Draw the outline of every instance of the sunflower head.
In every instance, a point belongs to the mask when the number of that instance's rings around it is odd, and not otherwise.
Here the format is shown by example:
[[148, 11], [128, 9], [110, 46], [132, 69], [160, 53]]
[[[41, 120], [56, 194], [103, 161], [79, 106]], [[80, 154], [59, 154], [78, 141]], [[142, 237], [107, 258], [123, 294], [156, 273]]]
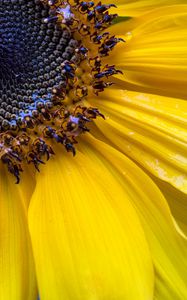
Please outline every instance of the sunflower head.
[[0, 50], [1, 54], [0, 61], [1, 65], [0, 74], [0, 155], [1, 161], [7, 165], [8, 169], [17, 179], [17, 184], [25, 163], [32, 164], [38, 171], [40, 164], [54, 154], [52, 147], [53, 142], [62, 144], [66, 149], [75, 155], [75, 148], [76, 138], [79, 134], [89, 131], [88, 126], [89, 122], [99, 116], [105, 118], [96, 107], [87, 107], [85, 98], [97, 95], [112, 84], [109, 77], [122, 72], [113, 65], [105, 64], [103, 60], [122, 39], [111, 36], [107, 29], [118, 15], [109, 13], [110, 7], [116, 7], [112, 4], [105, 5], [100, 2], [96, 5], [93, 1], [83, 2], [78, 0], [70, 1], [22, 0], [2, 1], [0, 6], [0, 33]]

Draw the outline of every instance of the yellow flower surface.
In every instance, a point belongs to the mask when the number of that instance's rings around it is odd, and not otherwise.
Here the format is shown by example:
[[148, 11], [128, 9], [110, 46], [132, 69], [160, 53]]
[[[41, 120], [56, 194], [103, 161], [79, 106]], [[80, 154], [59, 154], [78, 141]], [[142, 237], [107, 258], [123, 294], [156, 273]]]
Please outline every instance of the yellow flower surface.
[[6, 300], [187, 300], [187, 107], [187, 5], [184, 0], [131, 1], [96, 2], [41, 0], [1, 0], [0, 5], [0, 165], [1, 170], [0, 183], [1, 198], [0, 205], [0, 299]]

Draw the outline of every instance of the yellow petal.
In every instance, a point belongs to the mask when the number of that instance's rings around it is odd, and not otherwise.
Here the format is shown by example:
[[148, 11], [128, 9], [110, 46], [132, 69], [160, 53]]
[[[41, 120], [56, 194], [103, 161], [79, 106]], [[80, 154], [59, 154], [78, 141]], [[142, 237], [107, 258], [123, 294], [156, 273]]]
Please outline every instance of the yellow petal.
[[178, 190], [164, 182], [159, 180], [156, 180], [154, 177], [154, 179], [160, 190], [161, 190], [165, 197], [171, 209], [172, 214], [183, 233], [184, 234], [187, 236], [187, 195]]
[[[36, 300], [37, 295], [35, 273], [28, 228], [26, 204], [29, 200], [28, 197], [32, 192], [31, 179], [24, 177], [19, 185], [16, 185], [11, 175], [5, 169], [1, 167], [0, 184], [0, 259], [0, 299], [7, 300]], [[24, 193], [27, 187], [27, 192]]]
[[104, 3], [115, 3], [117, 6], [117, 12], [119, 15], [130, 16], [139, 16], [156, 8], [169, 5], [180, 4], [184, 4], [187, 2], [184, 0], [139, 0], [135, 1], [131, 0], [115, 0], [111, 1], [109, 0], [105, 0]]
[[[118, 67], [122, 69], [124, 73], [123, 80], [123, 85], [128, 89], [151, 93], [154, 94], [160, 94], [178, 98], [187, 98], [187, 21], [187, 5], [177, 5], [162, 8], [148, 14], [139, 19], [134, 21], [136, 26], [130, 33], [130, 38], [123, 37], [128, 41], [125, 43], [121, 43], [121, 46], [117, 47], [112, 58]], [[127, 29], [125, 22], [119, 24], [123, 29], [123, 33], [127, 32], [130, 26], [128, 21]], [[116, 31], [114, 25], [114, 29], [110, 29]], [[130, 27], [133, 27], [132, 22]]]
[[[90, 152], [95, 153], [95, 159], [93, 155], [93, 160], [97, 159], [103, 162], [106, 166], [116, 178], [129, 196], [139, 216], [149, 244], [154, 264], [155, 272], [155, 286], [154, 299], [161, 300], [178, 300], [187, 299], [187, 287], [186, 283], [187, 273], [187, 243], [177, 232], [172, 220], [172, 216], [169, 210], [167, 203], [159, 190], [150, 178], [130, 160], [122, 154], [104, 143], [90, 137], [87, 134], [84, 138], [85, 143], [87, 143], [82, 152], [88, 155]], [[113, 206], [118, 205], [118, 198], [116, 197], [113, 201]]]
[[187, 105], [186, 101], [173, 98], [168, 98], [160, 96], [120, 90], [112, 90], [110, 89], [99, 98], [93, 99], [92, 105], [97, 106], [106, 117], [106, 121], [96, 119], [96, 126], [110, 142], [112, 144], [147, 170], [157, 177], [169, 183], [187, 194]]
[[34, 253], [41, 300], [61, 299], [68, 300], [114, 300], [138, 300], [151, 300], [153, 295], [153, 281], [154, 277], [150, 255], [141, 225], [134, 209], [130, 201], [130, 197], [126, 191], [121, 188], [116, 179], [101, 162], [97, 160], [94, 154], [88, 156], [80, 153], [84, 150], [82, 146], [74, 159], [62, 150], [43, 168], [37, 178], [37, 185], [31, 201], [29, 213], [30, 230]]

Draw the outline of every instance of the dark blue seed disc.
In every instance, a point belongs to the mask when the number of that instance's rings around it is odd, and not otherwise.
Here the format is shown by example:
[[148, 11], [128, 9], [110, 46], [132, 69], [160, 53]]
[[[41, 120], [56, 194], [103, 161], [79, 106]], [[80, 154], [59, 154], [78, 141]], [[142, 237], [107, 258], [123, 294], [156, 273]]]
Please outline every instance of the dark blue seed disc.
[[49, 101], [51, 96], [50, 91], [62, 81], [61, 75], [61, 71], [59, 67], [65, 59], [70, 59], [76, 46], [67, 47], [72, 41], [71, 37], [66, 29], [62, 30], [56, 22], [45, 23], [43, 20], [51, 15], [49, 6], [43, 4], [38, 0], [0, 0], [0, 131], [5, 130], [12, 125], [12, 120], [23, 118], [29, 110], [37, 110], [37, 101], [44, 99], [44, 101]]

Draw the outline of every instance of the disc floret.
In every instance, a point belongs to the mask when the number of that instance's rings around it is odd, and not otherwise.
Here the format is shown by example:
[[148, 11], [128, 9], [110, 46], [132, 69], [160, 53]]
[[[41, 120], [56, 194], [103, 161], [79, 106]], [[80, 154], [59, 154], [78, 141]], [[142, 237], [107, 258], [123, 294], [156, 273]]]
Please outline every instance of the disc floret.
[[[41, 85], [37, 83], [31, 97], [24, 96], [26, 101], [21, 106], [22, 110], [15, 111], [14, 117], [10, 118], [5, 125], [2, 126], [2, 131], [0, 137], [0, 155], [2, 162], [6, 164], [9, 170], [17, 179], [16, 183], [18, 183], [25, 163], [32, 164], [39, 172], [39, 165], [44, 163], [54, 154], [53, 147], [54, 142], [62, 144], [68, 152], [76, 153], [75, 146], [77, 142], [77, 137], [81, 134], [89, 131], [89, 123], [94, 119], [98, 117], [104, 118], [103, 114], [95, 107], [88, 107], [84, 104], [86, 99], [98, 94], [114, 83], [112, 81], [108, 81], [109, 77], [122, 72], [114, 67], [115, 65], [104, 64], [103, 61], [120, 41], [125, 41], [112, 35], [106, 31], [118, 14], [109, 14], [109, 9], [116, 6], [113, 4], [105, 5], [100, 2], [96, 4], [91, 1], [86, 2], [78, 0], [70, 1], [40, 0], [30, 1], [30, 2], [42, 4], [43, 7], [47, 7], [47, 15], [43, 12], [42, 22], [47, 25], [49, 29], [58, 27], [56, 34], [52, 38], [52, 43], [50, 39], [46, 39], [53, 47], [53, 42], [58, 39], [59, 32], [63, 32], [63, 36], [53, 53], [57, 56], [56, 60], [51, 62], [56, 69], [45, 74], [46, 82], [46, 89], [49, 81], [51, 80], [51, 87], [48, 93], [37, 93], [37, 86]], [[46, 60], [53, 59], [53, 55], [49, 55]], [[65, 44], [65, 51], [62, 50], [67, 39], [69, 45]], [[58, 75], [53, 74], [57, 69]]]

